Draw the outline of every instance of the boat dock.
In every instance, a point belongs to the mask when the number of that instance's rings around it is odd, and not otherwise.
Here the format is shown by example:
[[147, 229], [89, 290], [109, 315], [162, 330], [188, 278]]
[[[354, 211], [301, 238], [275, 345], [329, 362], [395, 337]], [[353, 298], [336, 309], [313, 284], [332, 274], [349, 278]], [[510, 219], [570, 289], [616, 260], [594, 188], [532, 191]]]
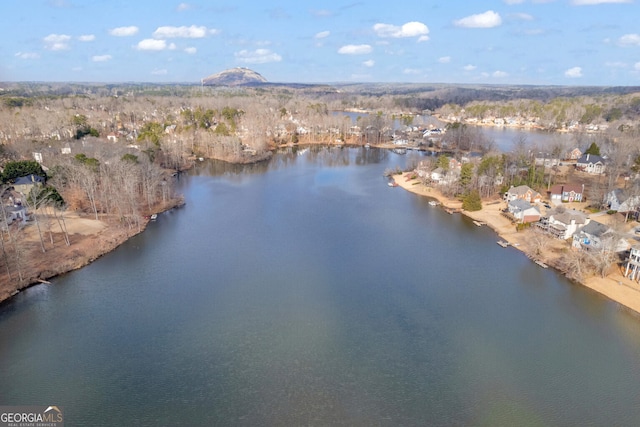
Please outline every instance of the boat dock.
[[539, 260], [534, 260], [535, 263], [539, 266], [546, 269], [547, 267], [548, 269], [548, 265], [547, 265], [541, 261]]

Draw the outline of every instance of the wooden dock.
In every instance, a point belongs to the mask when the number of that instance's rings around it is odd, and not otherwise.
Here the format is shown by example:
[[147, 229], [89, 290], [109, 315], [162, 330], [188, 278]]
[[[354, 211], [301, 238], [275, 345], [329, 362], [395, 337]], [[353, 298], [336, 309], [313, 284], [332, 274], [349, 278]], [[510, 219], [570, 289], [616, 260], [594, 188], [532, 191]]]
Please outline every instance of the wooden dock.
[[547, 265], [541, 261], [539, 260], [534, 260], [535, 263], [539, 266], [546, 269], [547, 267], [548, 269], [548, 265]]

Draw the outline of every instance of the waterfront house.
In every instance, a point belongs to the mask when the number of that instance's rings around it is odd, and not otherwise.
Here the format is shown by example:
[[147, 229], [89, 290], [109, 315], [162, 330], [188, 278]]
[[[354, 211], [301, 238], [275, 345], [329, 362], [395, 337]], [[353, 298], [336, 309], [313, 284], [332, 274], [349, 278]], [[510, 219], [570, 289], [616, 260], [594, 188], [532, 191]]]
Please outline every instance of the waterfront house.
[[640, 207], [640, 196], [631, 194], [623, 189], [618, 188], [613, 190], [605, 195], [604, 202], [607, 207], [611, 210], [624, 213], [629, 212], [635, 212], [638, 207]]
[[440, 167], [438, 167], [431, 172], [430, 177], [431, 181], [436, 183], [440, 183], [443, 180], [444, 176], [444, 169]]
[[541, 216], [539, 208], [522, 199], [514, 199], [516, 200], [509, 201], [507, 205], [507, 210], [511, 215], [514, 220], [519, 223], [527, 223], [536, 222], [540, 220]]
[[540, 194], [536, 191], [525, 185], [515, 187], [513, 186], [504, 194], [504, 200], [508, 202], [513, 200], [520, 199], [524, 200], [530, 203], [540, 203], [542, 198]]
[[599, 222], [592, 220], [573, 235], [572, 247], [576, 249], [587, 250], [612, 250], [616, 252], [620, 252], [626, 250], [628, 246], [626, 240], [616, 236], [613, 230], [608, 226]]
[[631, 246], [629, 258], [627, 260], [624, 277], [628, 277], [632, 280], [640, 280], [640, 245]]
[[563, 202], [581, 202], [583, 199], [584, 185], [576, 184], [558, 184], [551, 187], [550, 192], [550, 201], [555, 204], [559, 204]]
[[570, 238], [575, 233], [590, 222], [590, 219], [584, 213], [571, 209], [558, 208], [554, 210], [549, 214], [548, 219], [544, 222], [546, 225], [546, 230], [554, 237], [564, 240]]
[[596, 155], [590, 154], [584, 154], [577, 160], [576, 165], [576, 169], [585, 172], [589, 174], [603, 174], [605, 170], [605, 162], [604, 158]]

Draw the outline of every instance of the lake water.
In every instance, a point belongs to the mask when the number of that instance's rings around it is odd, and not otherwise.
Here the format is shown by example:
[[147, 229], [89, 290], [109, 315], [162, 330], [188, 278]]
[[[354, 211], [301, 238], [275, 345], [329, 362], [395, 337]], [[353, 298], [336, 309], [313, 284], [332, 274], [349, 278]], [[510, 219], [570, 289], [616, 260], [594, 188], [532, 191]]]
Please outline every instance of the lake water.
[[210, 425], [283, 426], [295, 425], [470, 426], [637, 426], [640, 419], [640, 319], [611, 302], [536, 265], [519, 252], [496, 245], [496, 234], [457, 215], [449, 215], [403, 189], [388, 187], [381, 173], [387, 168], [402, 167], [407, 158], [382, 150], [313, 148], [301, 155], [279, 153], [268, 163], [244, 167], [204, 162], [180, 181], [187, 205], [163, 214], [141, 234], [87, 267], [55, 279], [52, 286], [34, 286], [0, 306], [0, 405], [58, 405], [64, 408], [67, 425]]
[[[552, 132], [503, 126], [472, 126], [480, 131], [487, 141], [493, 141], [497, 150], [504, 152], [510, 152], [515, 149], [520, 141], [524, 141], [527, 148], [535, 152], [542, 151], [551, 152], [555, 146], [560, 146], [567, 150], [577, 147], [584, 151], [592, 142], [597, 141], [598, 134]], [[444, 128], [447, 124], [429, 115], [415, 115], [412, 125], [426, 127], [431, 126]], [[349, 117], [354, 125], [358, 122], [358, 118], [363, 117], [367, 113], [360, 113], [340, 111], [335, 111], [331, 114], [342, 117]], [[395, 129], [403, 128], [402, 122], [397, 119], [392, 122]]]

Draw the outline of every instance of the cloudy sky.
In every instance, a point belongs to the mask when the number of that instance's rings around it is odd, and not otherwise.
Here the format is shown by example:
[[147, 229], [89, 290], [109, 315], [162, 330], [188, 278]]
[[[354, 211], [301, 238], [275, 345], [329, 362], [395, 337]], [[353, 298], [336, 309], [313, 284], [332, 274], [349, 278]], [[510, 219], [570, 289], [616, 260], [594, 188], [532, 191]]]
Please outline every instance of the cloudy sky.
[[3, 23], [0, 27], [0, 81], [155, 82], [199, 82], [202, 77], [233, 67], [248, 67], [258, 72], [271, 82], [400, 82], [640, 86], [640, 0], [524, 0], [462, 1], [403, 0], [399, 1], [315, 0], [229, 1], [191, 0], [187, 2], [159, 0], [0, 0]]

